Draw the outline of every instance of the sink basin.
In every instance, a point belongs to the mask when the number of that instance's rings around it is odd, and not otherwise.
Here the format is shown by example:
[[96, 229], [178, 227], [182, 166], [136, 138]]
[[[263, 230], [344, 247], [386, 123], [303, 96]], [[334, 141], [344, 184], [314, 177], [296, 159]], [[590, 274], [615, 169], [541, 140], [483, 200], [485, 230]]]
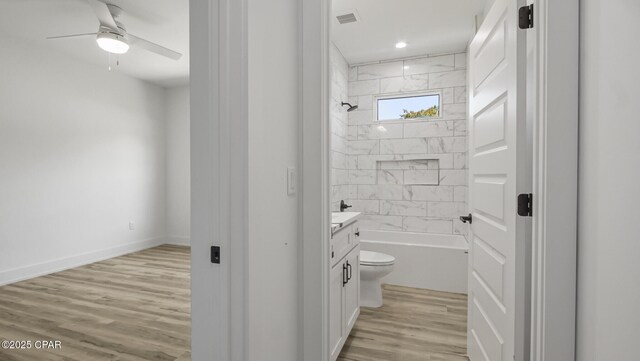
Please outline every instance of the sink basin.
[[333, 213], [332, 214], [332, 224], [340, 224], [343, 226], [353, 222], [359, 217], [361, 213], [359, 212], [335, 212]]

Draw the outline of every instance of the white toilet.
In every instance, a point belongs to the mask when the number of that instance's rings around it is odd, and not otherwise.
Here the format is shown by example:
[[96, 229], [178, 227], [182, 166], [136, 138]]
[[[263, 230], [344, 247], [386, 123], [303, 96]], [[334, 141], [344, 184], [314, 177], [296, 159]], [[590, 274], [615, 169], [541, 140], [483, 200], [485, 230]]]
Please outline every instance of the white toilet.
[[395, 257], [382, 253], [367, 251], [360, 251], [360, 305], [366, 307], [381, 307], [383, 303], [381, 283], [382, 278], [392, 272], [394, 267]]

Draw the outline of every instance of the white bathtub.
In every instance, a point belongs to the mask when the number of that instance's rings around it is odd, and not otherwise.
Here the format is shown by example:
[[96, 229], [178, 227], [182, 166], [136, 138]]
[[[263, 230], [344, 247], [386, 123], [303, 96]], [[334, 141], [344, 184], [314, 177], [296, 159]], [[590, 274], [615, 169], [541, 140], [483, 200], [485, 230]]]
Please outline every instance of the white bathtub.
[[467, 262], [468, 245], [464, 237], [459, 235], [431, 234], [383, 231], [368, 231], [362, 230], [360, 241], [362, 250], [381, 252], [394, 256], [396, 260], [393, 272], [382, 280], [383, 283], [411, 287], [459, 293], [467, 293]]

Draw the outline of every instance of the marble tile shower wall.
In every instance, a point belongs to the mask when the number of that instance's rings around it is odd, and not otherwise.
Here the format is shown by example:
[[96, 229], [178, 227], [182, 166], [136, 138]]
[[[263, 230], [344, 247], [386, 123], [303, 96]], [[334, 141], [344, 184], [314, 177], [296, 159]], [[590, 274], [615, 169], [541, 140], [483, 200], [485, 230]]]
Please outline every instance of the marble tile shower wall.
[[348, 199], [349, 185], [348, 171], [346, 158], [347, 148], [347, 142], [348, 120], [346, 109], [340, 105], [342, 101], [347, 102], [348, 98], [347, 94], [348, 88], [348, 66], [347, 62], [335, 45], [332, 44], [330, 55], [331, 57], [331, 96], [330, 107], [331, 149], [331, 165], [332, 189], [331, 191], [332, 211], [339, 211], [339, 201]]
[[[358, 104], [360, 109], [348, 114], [346, 153], [347, 180], [349, 185], [347, 202], [353, 205], [353, 210], [364, 212], [361, 222], [362, 229], [389, 230], [428, 233], [467, 234], [467, 227], [459, 221], [458, 217], [467, 213], [467, 146], [466, 53], [457, 53], [354, 66], [350, 66], [348, 74], [348, 93], [350, 102]], [[374, 112], [376, 97], [401, 94], [423, 93], [438, 92], [441, 96], [440, 117], [426, 120], [376, 121]]]

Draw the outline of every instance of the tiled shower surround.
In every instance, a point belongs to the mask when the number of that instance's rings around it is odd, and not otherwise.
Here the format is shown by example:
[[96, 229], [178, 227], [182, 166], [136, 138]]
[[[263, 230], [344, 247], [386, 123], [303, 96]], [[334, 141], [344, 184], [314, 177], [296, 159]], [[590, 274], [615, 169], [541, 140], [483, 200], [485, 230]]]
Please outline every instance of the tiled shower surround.
[[[341, 199], [354, 206], [351, 210], [364, 212], [360, 228], [368, 229], [431, 233], [466, 234], [466, 227], [457, 217], [467, 213], [467, 201], [466, 70], [466, 53], [455, 53], [398, 60], [348, 67], [348, 101], [359, 106], [359, 110], [348, 113], [346, 136], [345, 165], [339, 152], [343, 145], [333, 145], [334, 191], [332, 200], [334, 205]], [[438, 93], [442, 97], [439, 117], [420, 120], [376, 121], [374, 112], [376, 97], [416, 93]], [[332, 116], [333, 140], [341, 141], [343, 132], [339, 119]], [[345, 197], [344, 185], [348, 184]]]
[[348, 168], [347, 167], [347, 142], [348, 120], [346, 109], [341, 106], [341, 102], [348, 102], [348, 97], [347, 93], [348, 87], [348, 75], [349, 67], [346, 61], [338, 49], [332, 43], [331, 52], [331, 84], [330, 117], [331, 139], [332, 202], [332, 211], [339, 211], [339, 206], [340, 200], [346, 200], [349, 196]]

